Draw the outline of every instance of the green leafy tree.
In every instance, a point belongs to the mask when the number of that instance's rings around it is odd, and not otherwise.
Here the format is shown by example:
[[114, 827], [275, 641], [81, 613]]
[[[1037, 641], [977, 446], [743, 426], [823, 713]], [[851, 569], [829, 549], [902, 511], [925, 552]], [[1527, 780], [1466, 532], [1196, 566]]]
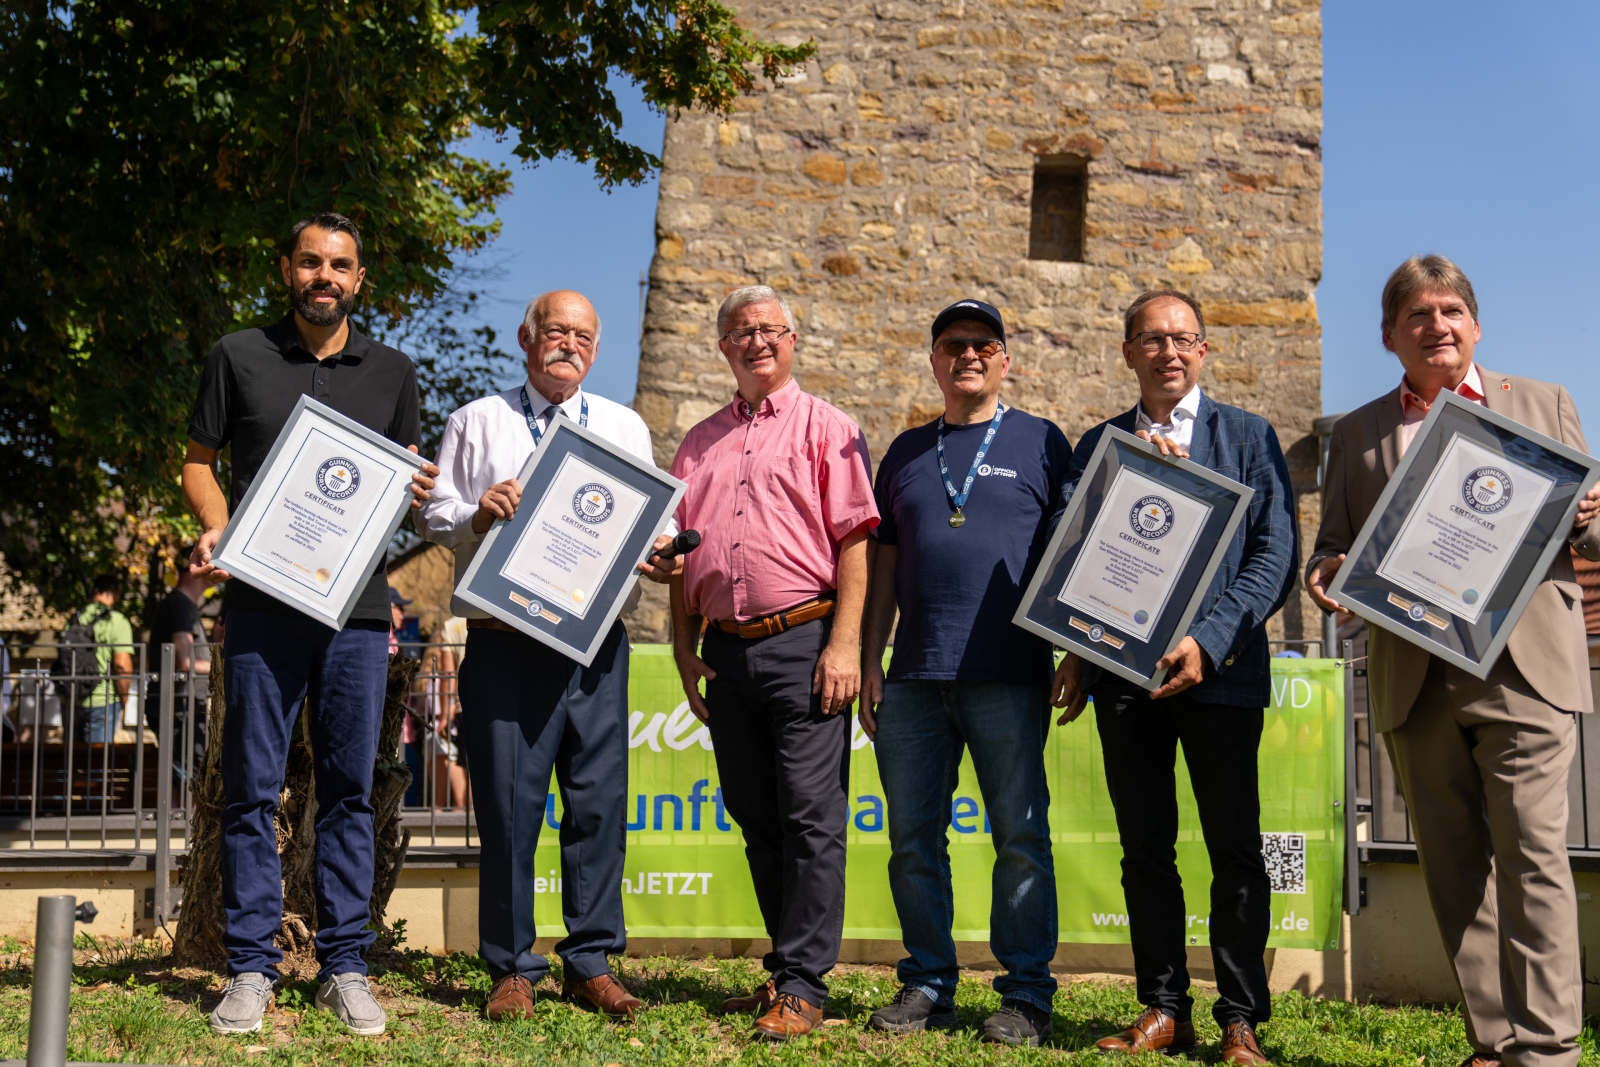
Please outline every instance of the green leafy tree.
[[474, 124], [515, 139], [517, 155], [532, 162], [566, 152], [592, 165], [601, 183], [640, 182], [660, 161], [624, 138], [610, 77], [630, 78], [655, 108], [727, 110], [736, 96], [811, 54], [754, 39], [716, 0], [535, 0], [521, 4], [420, 0], [8, 0], [0, 9], [0, 406], [0, 550], [12, 575], [35, 585], [51, 607], [76, 606], [93, 575], [119, 565], [138, 571], [152, 527], [171, 530], [185, 513], [175, 485], [188, 413], [205, 353], [222, 332], [276, 319], [287, 306], [277, 267], [278, 241], [296, 219], [323, 209], [347, 213], [361, 227], [368, 252], [364, 318], [400, 322], [439, 299], [453, 263], [495, 237], [494, 205], [510, 188], [510, 173], [461, 152]]

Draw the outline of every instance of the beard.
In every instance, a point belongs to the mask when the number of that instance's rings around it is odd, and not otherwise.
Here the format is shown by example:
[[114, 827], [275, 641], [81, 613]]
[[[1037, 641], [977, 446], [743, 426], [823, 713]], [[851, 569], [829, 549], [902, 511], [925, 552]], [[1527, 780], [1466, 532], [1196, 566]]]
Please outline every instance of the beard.
[[[333, 284], [321, 285], [312, 284], [292, 293], [292, 301], [295, 311], [309, 324], [319, 327], [336, 326], [347, 317], [353, 306], [353, 296]], [[313, 294], [330, 293], [336, 297], [333, 306], [320, 306], [313, 301]]]

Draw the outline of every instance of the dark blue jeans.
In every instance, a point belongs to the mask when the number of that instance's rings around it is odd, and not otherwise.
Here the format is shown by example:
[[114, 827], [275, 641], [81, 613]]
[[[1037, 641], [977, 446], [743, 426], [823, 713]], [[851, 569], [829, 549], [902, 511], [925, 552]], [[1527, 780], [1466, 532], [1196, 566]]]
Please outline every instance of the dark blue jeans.
[[1042, 755], [1051, 716], [1043, 688], [986, 681], [912, 681], [887, 684], [878, 710], [875, 752], [886, 797], [891, 847], [890, 882], [908, 956], [899, 963], [898, 976], [905, 985], [918, 988], [949, 1007], [959, 978], [953, 933], [953, 895], [947, 836], [963, 748], [971, 751], [995, 851], [990, 922], [991, 950], [1008, 973], [993, 981], [1002, 997], [1022, 1000], [1048, 1012], [1058, 984], [1048, 968], [1057, 948], [1057, 903], [1048, 816], [1049, 794]]
[[227, 706], [222, 741], [224, 804], [221, 817], [223, 899], [226, 923], [223, 939], [230, 973], [267, 972], [283, 958], [275, 942], [282, 923], [281, 874], [274, 823], [293, 731], [306, 700], [316, 789], [316, 950], [322, 980], [345, 972], [367, 973], [363, 955], [376, 938], [369, 925], [374, 862], [373, 812], [369, 800], [385, 695], [388, 661], [388, 627], [382, 623], [354, 620], [338, 632], [305, 617], [236, 609], [228, 615], [224, 665]]

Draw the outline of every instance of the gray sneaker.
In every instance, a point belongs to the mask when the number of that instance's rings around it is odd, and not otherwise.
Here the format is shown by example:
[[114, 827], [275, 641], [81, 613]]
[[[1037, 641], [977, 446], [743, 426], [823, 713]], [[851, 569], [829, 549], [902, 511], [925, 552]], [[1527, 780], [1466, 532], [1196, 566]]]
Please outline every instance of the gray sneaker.
[[235, 1034], [261, 1031], [263, 1012], [272, 1001], [274, 982], [266, 975], [255, 971], [232, 976], [227, 984], [222, 1001], [209, 1017], [210, 1028], [217, 1034]]
[[335, 976], [323, 984], [315, 998], [315, 1006], [330, 1011], [355, 1034], [361, 1036], [379, 1036], [385, 1032], [387, 1023], [386, 1015], [375, 999], [368, 984], [366, 975], [355, 972], [346, 972]]

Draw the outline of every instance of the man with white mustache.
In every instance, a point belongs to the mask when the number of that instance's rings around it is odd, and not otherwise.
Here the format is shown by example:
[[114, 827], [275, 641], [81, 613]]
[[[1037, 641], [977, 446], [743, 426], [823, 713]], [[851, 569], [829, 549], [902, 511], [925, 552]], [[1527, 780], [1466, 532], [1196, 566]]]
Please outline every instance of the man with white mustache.
[[[562, 995], [586, 1003], [609, 1018], [624, 1018], [642, 1006], [610, 972], [607, 957], [627, 947], [621, 893], [625, 852], [628, 737], [628, 643], [619, 620], [588, 668], [462, 601], [452, 600], [452, 611], [467, 618], [468, 634], [459, 683], [464, 739], [480, 834], [480, 952], [494, 981], [484, 1011], [494, 1021], [532, 1015], [534, 988], [550, 970], [546, 957], [534, 952], [535, 857], [552, 769], [561, 789], [562, 908], [567, 937], [554, 947], [566, 967]], [[575, 291], [555, 291], [529, 302], [517, 338], [527, 357], [527, 380], [509, 390], [472, 402], [450, 416], [437, 457], [441, 472], [434, 498], [421, 514], [425, 537], [455, 549], [457, 578], [464, 574], [493, 522], [514, 516], [522, 496], [518, 474], [559, 417], [584, 426], [643, 461], [653, 464], [650, 434], [643, 420], [631, 409], [583, 390], [582, 383], [597, 357], [601, 323], [590, 301]], [[677, 564], [654, 557], [638, 570], [658, 582], [666, 582]], [[654, 543], [657, 551], [670, 543], [675, 526]], [[636, 587], [623, 610], [630, 613], [639, 601]]]

